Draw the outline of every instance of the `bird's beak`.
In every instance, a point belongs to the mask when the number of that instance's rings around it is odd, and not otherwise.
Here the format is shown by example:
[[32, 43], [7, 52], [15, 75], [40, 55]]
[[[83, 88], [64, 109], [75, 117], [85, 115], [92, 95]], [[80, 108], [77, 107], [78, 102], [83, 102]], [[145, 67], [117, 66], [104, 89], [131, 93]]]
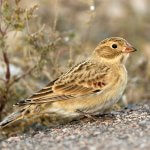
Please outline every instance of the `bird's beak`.
[[137, 51], [138, 50], [129, 44], [127, 44], [126, 49], [125, 47], [124, 53], [129, 53]]

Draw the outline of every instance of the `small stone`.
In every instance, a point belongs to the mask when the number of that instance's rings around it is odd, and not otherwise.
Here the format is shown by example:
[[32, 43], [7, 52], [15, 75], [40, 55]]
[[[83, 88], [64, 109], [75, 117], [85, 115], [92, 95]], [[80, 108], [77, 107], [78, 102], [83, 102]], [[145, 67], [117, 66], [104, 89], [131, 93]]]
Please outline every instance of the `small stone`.
[[147, 125], [147, 121], [145, 120], [143, 120], [139, 122], [139, 125], [142, 126], [146, 126]]

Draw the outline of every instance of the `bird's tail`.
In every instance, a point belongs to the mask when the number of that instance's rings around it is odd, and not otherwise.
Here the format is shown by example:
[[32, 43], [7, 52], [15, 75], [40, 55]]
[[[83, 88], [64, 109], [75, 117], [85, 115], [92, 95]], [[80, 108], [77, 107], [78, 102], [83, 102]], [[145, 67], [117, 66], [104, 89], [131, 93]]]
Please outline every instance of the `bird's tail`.
[[[33, 128], [40, 124], [46, 126], [50, 127], [60, 123], [61, 124], [63, 124], [68, 121], [68, 119], [64, 120], [60, 114], [60, 117], [57, 113], [53, 112], [50, 112], [45, 109], [47, 109], [47, 105], [43, 104], [44, 105], [40, 105], [30, 104], [31, 105], [26, 105], [21, 107], [13, 113], [11, 114], [7, 117], [1, 122], [0, 123], [0, 134], [10, 135], [23, 132], [24, 131], [26, 131], [26, 129]], [[50, 106], [49, 104], [48, 106]]]
[[3, 128], [10, 125], [11, 124], [15, 121], [19, 120], [21, 117], [22, 116], [20, 112], [18, 111], [16, 112], [15, 112], [11, 114], [7, 117], [1, 122], [0, 123], [0, 128]]
[[1, 123], [0, 121], [0, 130], [3, 131], [10, 129], [11, 130], [15, 130], [22, 129], [28, 125], [29, 125], [35, 122], [35, 116], [36, 116], [39, 114], [34, 112], [36, 111], [32, 111], [36, 109], [32, 107], [36, 107], [34, 105], [30, 105], [19, 109], [15, 112], [6, 117]]

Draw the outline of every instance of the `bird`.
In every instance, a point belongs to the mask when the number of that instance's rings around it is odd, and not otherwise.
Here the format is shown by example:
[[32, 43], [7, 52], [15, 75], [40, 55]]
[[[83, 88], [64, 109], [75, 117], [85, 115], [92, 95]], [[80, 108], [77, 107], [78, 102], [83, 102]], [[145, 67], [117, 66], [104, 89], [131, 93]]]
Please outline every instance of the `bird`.
[[2, 129], [14, 124], [17, 122], [23, 122], [23, 120], [34, 123], [37, 120], [45, 120], [45, 118], [52, 118], [51, 121], [57, 118], [63, 122], [67, 117], [70, 121], [76, 118], [81, 118], [84, 116], [89, 116], [94, 115], [105, 112], [106, 109], [108, 109], [118, 102], [123, 94], [127, 84], [127, 71], [125, 65], [128, 58], [131, 53], [136, 51], [136, 49], [124, 39], [120, 37], [110, 37], [102, 40], [87, 59], [77, 64], [72, 67], [66, 72], [47, 85], [37, 92], [28, 98], [17, 103], [17, 107], [15, 111], [3, 120], [0, 124], [0, 128]]

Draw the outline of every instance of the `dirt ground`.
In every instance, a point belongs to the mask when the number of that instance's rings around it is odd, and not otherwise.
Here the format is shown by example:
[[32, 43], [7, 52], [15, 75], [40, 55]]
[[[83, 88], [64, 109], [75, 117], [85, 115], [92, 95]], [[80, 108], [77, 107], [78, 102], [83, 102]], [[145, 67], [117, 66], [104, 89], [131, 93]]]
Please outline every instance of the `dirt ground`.
[[88, 119], [86, 119], [68, 124], [55, 127], [51, 128], [46, 128], [38, 130], [24, 134], [18, 136], [5, 139], [1, 139], [0, 144], [0, 150], [49, 150], [47, 149], [54, 150], [60, 149], [63, 150], [94, 150], [98, 149], [109, 150], [149, 150], [150, 148], [150, 102], [145, 104], [137, 105], [132, 105], [126, 109], [122, 111], [118, 112], [113, 112], [114, 115], [110, 114], [98, 117], [97, 121], [93, 121]]

